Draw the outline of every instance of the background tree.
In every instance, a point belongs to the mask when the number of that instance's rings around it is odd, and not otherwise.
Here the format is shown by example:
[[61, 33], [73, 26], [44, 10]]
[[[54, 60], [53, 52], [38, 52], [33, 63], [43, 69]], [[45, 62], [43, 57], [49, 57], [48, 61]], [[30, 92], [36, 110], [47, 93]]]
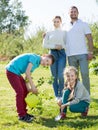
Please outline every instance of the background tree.
[[18, 0], [0, 0], [0, 33], [6, 32], [11, 33], [16, 32], [14, 31], [20, 28], [22, 28], [28, 25], [30, 22], [28, 19], [28, 16], [25, 15], [25, 11], [22, 10], [22, 3]]

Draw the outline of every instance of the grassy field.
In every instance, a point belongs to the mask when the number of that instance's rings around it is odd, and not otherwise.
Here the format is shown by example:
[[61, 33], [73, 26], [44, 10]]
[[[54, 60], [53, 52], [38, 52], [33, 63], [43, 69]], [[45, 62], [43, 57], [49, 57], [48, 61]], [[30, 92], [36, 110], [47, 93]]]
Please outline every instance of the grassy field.
[[[15, 104], [15, 94], [13, 90], [8, 82], [6, 78], [5, 71], [5, 63], [1, 62], [3, 63], [0, 63], [0, 130], [98, 130], [98, 76], [92, 75], [90, 75], [91, 83], [91, 103], [89, 112], [88, 117], [84, 118], [81, 117], [79, 113], [71, 113], [68, 109], [67, 117], [66, 119], [58, 122], [55, 122], [54, 117], [58, 114], [59, 110], [54, 97], [53, 92], [52, 86], [47, 83], [47, 80], [45, 80], [45, 83], [40, 87], [39, 88], [39, 92], [43, 94], [42, 105], [41, 109], [37, 108], [32, 110], [29, 108], [28, 109], [29, 113], [34, 114], [36, 118], [32, 123], [26, 123], [19, 121], [17, 116]], [[32, 75], [34, 79], [35, 83], [37, 83], [37, 80], [41, 77], [50, 77], [50, 74], [49, 69], [41, 68], [41, 67], [36, 70], [35, 71]]]

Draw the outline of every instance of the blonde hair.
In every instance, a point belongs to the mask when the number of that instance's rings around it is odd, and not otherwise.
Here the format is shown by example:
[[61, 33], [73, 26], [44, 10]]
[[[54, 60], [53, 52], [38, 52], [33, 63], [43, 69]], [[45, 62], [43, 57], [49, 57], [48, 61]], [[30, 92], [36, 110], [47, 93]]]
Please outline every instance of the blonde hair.
[[64, 75], [66, 75], [70, 73], [70, 71], [74, 71], [76, 76], [77, 76], [78, 79], [78, 70], [73, 66], [69, 66], [65, 68], [64, 71]]
[[[77, 77], [76, 81], [76, 83], [78, 79], [79, 81], [78, 76], [78, 70], [73, 66], [69, 66], [65, 68], [64, 71], [64, 76], [70, 75], [68, 74], [72, 71], [74, 71], [74, 72]], [[68, 84], [67, 85], [67, 80], [64, 85], [64, 91], [66, 89]]]

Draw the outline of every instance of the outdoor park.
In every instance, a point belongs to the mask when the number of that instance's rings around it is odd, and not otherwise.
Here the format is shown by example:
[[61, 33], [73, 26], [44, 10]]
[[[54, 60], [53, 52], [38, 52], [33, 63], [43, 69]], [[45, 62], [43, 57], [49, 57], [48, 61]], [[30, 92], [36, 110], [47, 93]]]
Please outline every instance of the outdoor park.
[[[29, 18], [25, 14], [21, 7], [21, 2], [17, 1], [17, 5], [16, 3], [9, 6], [9, 0], [5, 0], [0, 2], [0, 14], [1, 12], [0, 19], [0, 72], [0, 130], [51, 130], [49, 129], [56, 130], [97, 130], [98, 128], [98, 74], [98, 22], [90, 24], [89, 24], [92, 31], [93, 40], [94, 46], [94, 57], [92, 61], [89, 61], [90, 80], [91, 88], [90, 86], [91, 92], [91, 101], [88, 116], [86, 117], [81, 117], [80, 113], [72, 113], [68, 110], [66, 119], [57, 122], [53, 119], [57, 116], [59, 112], [59, 108], [55, 100], [52, 84], [53, 80], [51, 76], [49, 67], [43, 67], [41, 66], [32, 73], [33, 80], [38, 87], [39, 93], [38, 95], [41, 100], [41, 101], [36, 107], [32, 109], [28, 107], [28, 109], [29, 113], [33, 114], [35, 117], [32, 123], [28, 123], [19, 121], [17, 115], [15, 101], [15, 93], [11, 86], [10, 85], [6, 77], [5, 71], [5, 67], [8, 63], [12, 59], [20, 54], [27, 53], [36, 53], [40, 55], [45, 53], [49, 53], [47, 49], [42, 48], [43, 34], [47, 30], [43, 27], [44, 28], [38, 28], [36, 35], [33, 36], [27, 39], [24, 38], [24, 27], [30, 24]], [[14, 11], [14, 9], [16, 13], [17, 12], [15, 15]], [[81, 80], [81, 75], [80, 78]]]

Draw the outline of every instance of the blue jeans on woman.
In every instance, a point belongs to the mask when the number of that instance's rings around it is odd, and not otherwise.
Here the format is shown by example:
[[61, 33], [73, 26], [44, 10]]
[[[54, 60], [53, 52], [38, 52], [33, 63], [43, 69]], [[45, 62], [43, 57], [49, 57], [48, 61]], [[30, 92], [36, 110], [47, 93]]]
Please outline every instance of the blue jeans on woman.
[[50, 67], [52, 75], [54, 79], [53, 85], [54, 93], [56, 97], [61, 97], [62, 95], [62, 91], [64, 87], [64, 81], [63, 72], [66, 65], [66, 54], [64, 49], [59, 50], [53, 49], [51, 49], [50, 52], [50, 54], [54, 55], [55, 59], [56, 60], [54, 64]]
[[[83, 100], [79, 102], [80, 103], [70, 105], [69, 108], [69, 109], [71, 112], [82, 113], [86, 111], [86, 109], [89, 105], [90, 104], [85, 101]], [[68, 102], [69, 96], [71, 92], [71, 90], [67, 89], [66, 89], [63, 94], [62, 100], [62, 104], [64, 104]], [[67, 111], [67, 107], [65, 107], [63, 111], [65, 114]]]

